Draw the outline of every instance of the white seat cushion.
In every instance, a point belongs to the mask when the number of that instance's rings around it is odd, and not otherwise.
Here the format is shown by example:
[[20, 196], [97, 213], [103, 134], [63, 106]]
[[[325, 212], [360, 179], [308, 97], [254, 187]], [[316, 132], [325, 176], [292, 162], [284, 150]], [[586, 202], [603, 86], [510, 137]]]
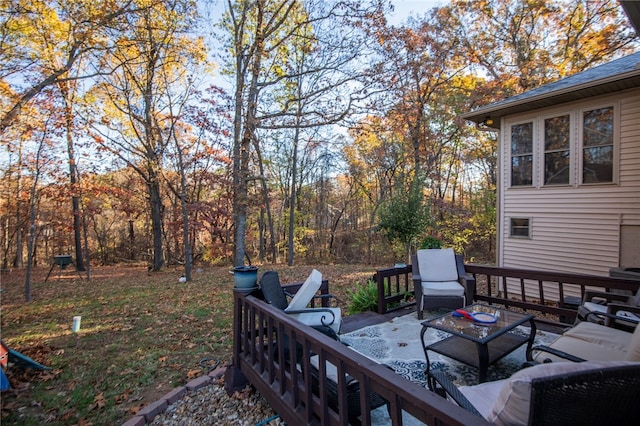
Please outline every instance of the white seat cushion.
[[420, 302], [420, 310], [424, 309], [424, 297], [445, 296], [455, 296], [463, 298], [462, 305], [465, 306], [465, 289], [458, 281], [445, 281], [443, 282], [422, 282], [421, 287], [423, 296]]
[[630, 343], [631, 337], [631, 333], [613, 328], [589, 322], [583, 321], [565, 332], [562, 336], [570, 337], [582, 340], [619, 351], [626, 351]]
[[[624, 365], [633, 365], [638, 363], [624, 362], [597, 362], [567, 363], [563, 362], [542, 364], [520, 370], [508, 379], [496, 382], [463, 388], [459, 390], [470, 400], [488, 422], [498, 425], [527, 425], [529, 417], [531, 389], [531, 382], [533, 378], [561, 375], [573, 372], [599, 369]], [[482, 407], [488, 402], [490, 408]]]
[[322, 280], [322, 275], [318, 270], [313, 269], [310, 275], [296, 293], [285, 310], [285, 312], [295, 310], [301, 310], [306, 308], [321, 286]]
[[[327, 378], [335, 383], [338, 383], [338, 371], [336, 366], [330, 362], [326, 361], [325, 363], [326, 373]], [[319, 355], [315, 355], [310, 358], [310, 362], [313, 367], [319, 370]], [[347, 386], [358, 381], [350, 375], [346, 374], [345, 376], [346, 380], [346, 384]]]
[[331, 313], [323, 311], [316, 312], [316, 311], [293, 314], [290, 316], [309, 326], [315, 326], [324, 325], [328, 326], [338, 334], [341, 326], [341, 308], [322, 308], [325, 309], [329, 309], [334, 315], [333, 317]]
[[[563, 335], [551, 344], [550, 347], [590, 361], [621, 361], [626, 359], [628, 354], [626, 349], [616, 348], [602, 345], [584, 340]], [[541, 363], [548, 359], [554, 362], [570, 362], [566, 359], [555, 356], [547, 352], [535, 352], [533, 358], [536, 361]]]
[[417, 257], [418, 267], [420, 273], [421, 281], [454, 281], [458, 280], [458, 273], [456, 263], [454, 250], [450, 248], [446, 249], [433, 249], [417, 250]]
[[472, 386], [462, 386], [458, 388], [459, 390], [480, 413], [485, 419], [489, 416], [495, 402], [499, 396], [502, 389], [507, 379], [488, 382]]
[[590, 312], [594, 312], [605, 313], [607, 312], [607, 306], [605, 305], [600, 304], [592, 302], [584, 302], [582, 306], [587, 310]]
[[422, 281], [422, 292], [424, 296], [457, 296], [464, 297], [465, 289], [459, 282], [455, 281], [431, 282], [426, 282]]

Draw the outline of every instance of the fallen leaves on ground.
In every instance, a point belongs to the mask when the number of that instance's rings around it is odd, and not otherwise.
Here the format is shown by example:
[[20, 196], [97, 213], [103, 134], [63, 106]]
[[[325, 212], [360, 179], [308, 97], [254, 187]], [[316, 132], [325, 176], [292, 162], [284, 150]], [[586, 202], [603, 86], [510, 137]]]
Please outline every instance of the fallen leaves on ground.
[[[172, 389], [206, 373], [207, 365], [201, 365], [202, 360], [224, 363], [231, 359], [233, 298], [232, 288], [234, 283], [228, 267], [204, 268], [195, 274], [192, 282], [178, 283], [176, 278], [182, 274], [181, 270], [168, 268], [156, 273], [148, 273], [145, 266], [120, 265], [111, 267], [92, 267], [92, 280], [80, 279], [74, 270], [64, 272], [59, 279], [43, 283], [49, 267], [33, 269], [31, 286], [32, 302], [24, 302], [25, 270], [15, 269], [2, 277], [1, 319], [2, 339], [12, 348], [53, 370], [39, 371], [10, 368], [7, 373], [12, 389], [2, 395], [2, 423], [24, 423], [62, 425], [121, 424], [147, 404], [156, 400]], [[352, 290], [355, 282], [364, 283], [375, 271], [376, 267], [359, 265], [298, 265], [291, 267], [280, 265], [260, 265], [260, 271], [278, 270], [283, 283], [303, 282], [313, 268], [319, 269], [330, 284], [330, 291], [338, 297], [341, 306], [346, 307], [346, 290]], [[72, 333], [72, 318], [77, 315], [83, 316], [79, 333]], [[236, 394], [237, 398], [246, 398], [252, 394], [249, 390]]]

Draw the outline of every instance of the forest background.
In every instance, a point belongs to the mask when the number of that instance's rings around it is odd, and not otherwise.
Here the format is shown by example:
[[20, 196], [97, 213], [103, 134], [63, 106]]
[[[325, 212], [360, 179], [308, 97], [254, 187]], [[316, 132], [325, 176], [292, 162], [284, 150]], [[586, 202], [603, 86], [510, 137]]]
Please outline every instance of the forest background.
[[[166, 265], [184, 265], [184, 277], [190, 281], [193, 262], [221, 265], [268, 262], [343, 263], [378, 263], [405, 261], [408, 252], [426, 238], [436, 238], [474, 261], [493, 262], [495, 241], [496, 133], [470, 126], [458, 115], [638, 50], [635, 34], [619, 3], [613, 0], [453, 0], [393, 25], [389, 23], [390, 1], [273, 0], [198, 2], [191, 0], [107, 0], [3, 1], [0, 11], [0, 130], [2, 137], [0, 200], [2, 268], [51, 264], [54, 255], [72, 254], [79, 269], [90, 274], [90, 263], [145, 262], [154, 272]], [[26, 298], [30, 298], [28, 272]]]

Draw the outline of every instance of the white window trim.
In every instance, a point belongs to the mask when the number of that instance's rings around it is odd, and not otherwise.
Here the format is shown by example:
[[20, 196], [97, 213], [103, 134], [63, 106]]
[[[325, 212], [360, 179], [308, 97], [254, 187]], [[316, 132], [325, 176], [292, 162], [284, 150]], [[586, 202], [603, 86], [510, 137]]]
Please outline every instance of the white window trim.
[[[576, 168], [577, 160], [576, 155], [577, 149], [576, 144], [575, 129], [576, 117], [575, 110], [559, 110], [539, 116], [538, 125], [540, 126], [538, 148], [539, 146], [539, 164], [533, 167], [539, 169], [540, 178], [538, 187], [553, 188], [572, 186], [576, 186]], [[569, 183], [545, 184], [545, 173], [546, 159], [544, 123], [546, 119], [559, 117], [568, 115], [570, 120], [569, 129], [569, 149], [570, 153], [569, 166]]]
[[[534, 189], [553, 190], [554, 188], [608, 186], [619, 184], [619, 172], [621, 117], [620, 102], [616, 100], [610, 100], [593, 103], [581, 103], [568, 108], [565, 106], [552, 109], [533, 115], [521, 115], [517, 118], [504, 120], [504, 127], [506, 131], [502, 132], [503, 148], [503, 157], [505, 161], [504, 170], [508, 173], [504, 180], [507, 190], [527, 190]], [[613, 107], [614, 112], [613, 135], [613, 174], [611, 182], [603, 182], [583, 183], [583, 127], [582, 118], [584, 112], [605, 107]], [[569, 114], [571, 122], [570, 129], [570, 180], [568, 184], [544, 184], [545, 155], [544, 142], [544, 120], [550, 118]], [[511, 126], [533, 122], [533, 146], [532, 184], [514, 186], [511, 179], [512, 171], [511, 132]]]
[[[607, 185], [617, 185], [619, 181], [619, 167], [620, 137], [620, 109], [618, 100], [611, 102], [605, 102], [597, 104], [593, 104], [577, 109], [576, 114], [576, 121], [577, 135], [576, 139], [577, 145], [577, 182], [577, 186], [583, 186], [587, 187]], [[597, 182], [583, 183], [583, 177], [584, 164], [583, 157], [583, 135], [584, 131], [583, 120], [583, 116], [584, 112], [609, 107], [613, 107], [613, 151], [612, 178], [611, 182]]]
[[[536, 146], [539, 145], [538, 140], [538, 124], [537, 126], [538, 117], [529, 117], [529, 118], [508, 123], [508, 131], [506, 134], [506, 149], [508, 161], [508, 187], [511, 189], [528, 189], [535, 188], [538, 177], [538, 175], [536, 163], [540, 161], [536, 157], [537, 151]], [[512, 159], [511, 140], [512, 126], [518, 125], [528, 123], [532, 123], [532, 144], [533, 144], [531, 153], [532, 157], [532, 181], [531, 185], [518, 185], [514, 186], [512, 182]]]

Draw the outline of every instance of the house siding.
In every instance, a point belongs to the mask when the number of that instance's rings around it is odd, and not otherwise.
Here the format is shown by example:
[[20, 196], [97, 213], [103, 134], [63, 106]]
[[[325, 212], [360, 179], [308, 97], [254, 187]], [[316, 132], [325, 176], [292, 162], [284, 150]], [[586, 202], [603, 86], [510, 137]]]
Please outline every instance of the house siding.
[[[500, 139], [500, 182], [503, 189], [499, 194], [500, 210], [498, 244], [498, 262], [500, 266], [603, 275], [608, 275], [610, 268], [620, 266], [620, 228], [640, 226], [640, 88], [609, 96], [596, 98], [503, 118]], [[578, 128], [581, 108], [598, 107], [613, 103], [617, 116], [617, 136], [614, 132], [615, 155], [614, 166], [614, 184], [581, 185], [578, 181], [580, 146], [578, 139]], [[541, 162], [544, 155], [540, 128], [542, 119], [550, 114], [571, 112], [574, 118], [573, 137], [571, 142], [573, 181], [570, 185], [543, 187]], [[510, 123], [534, 120], [534, 167], [533, 186], [524, 188], [510, 188]], [[527, 217], [531, 219], [531, 239], [509, 237], [509, 226], [511, 217]]]

